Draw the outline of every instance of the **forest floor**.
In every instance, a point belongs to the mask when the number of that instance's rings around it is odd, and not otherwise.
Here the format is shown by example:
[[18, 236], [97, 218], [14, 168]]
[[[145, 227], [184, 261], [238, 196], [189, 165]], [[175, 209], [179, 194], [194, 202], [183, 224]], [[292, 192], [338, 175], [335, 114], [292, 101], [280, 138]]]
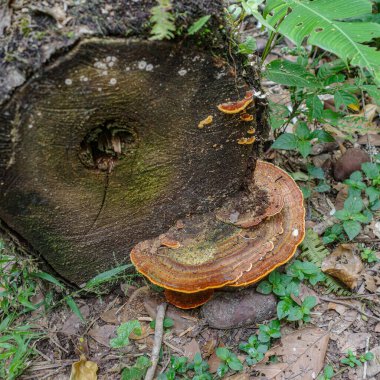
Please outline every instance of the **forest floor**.
[[[231, 371], [223, 378], [230, 379], [313, 379], [328, 364], [332, 365], [336, 374], [333, 379], [378, 379], [380, 375], [380, 291], [380, 262], [363, 262], [358, 252], [362, 244], [372, 249], [379, 259], [379, 232], [373, 223], [365, 228], [347, 249], [355, 255], [340, 257], [340, 264], [345, 265], [346, 274], [355, 284], [349, 293], [341, 287], [339, 293], [349, 295], [326, 294], [326, 287], [302, 284], [300, 295], [301, 302], [308, 294], [316, 297], [317, 305], [312, 311], [310, 323], [290, 322], [282, 324], [282, 336], [265, 355], [264, 363], [253, 366], [245, 365], [242, 372]], [[48, 312], [41, 307], [29, 313], [18, 316], [18, 326], [28, 326], [42, 335], [30, 341], [35, 353], [26, 361], [27, 367], [19, 379], [67, 379], [72, 371], [72, 364], [78, 361], [81, 354], [98, 365], [98, 379], [120, 379], [122, 369], [133, 365], [138, 357], [145, 355], [149, 357], [153, 344], [154, 329], [149, 324], [155, 317], [156, 306], [165, 301], [162, 293], [150, 287], [141, 276], [135, 276], [114, 286], [110, 293], [76, 297], [75, 300], [84, 318], [84, 323], [65, 303]], [[208, 323], [209, 317], [199, 310], [185, 311], [169, 306], [166, 315], [173, 326], [166, 329], [162, 345], [162, 355], [157, 372], [167, 371], [172, 356], [187, 357], [191, 361], [198, 351], [210, 367], [210, 372], [215, 373], [221, 361], [215, 354], [216, 347], [226, 347], [237, 355], [242, 362], [247, 355], [239, 349], [239, 344], [257, 332], [257, 324], [240, 328], [220, 329], [210, 327]], [[342, 184], [331, 177], [326, 170], [332, 187], [328, 192], [321, 193], [313, 191], [305, 203], [308, 228], [314, 228], [320, 235], [331, 223], [331, 209], [341, 202]], [[142, 336], [132, 335], [130, 344], [122, 349], [113, 349], [110, 344], [110, 339], [114, 338], [118, 325], [131, 320], [139, 320], [142, 327]], [[368, 150], [368, 144], [344, 143], [343, 147], [328, 145], [316, 149], [323, 152], [312, 156], [313, 163], [319, 167], [327, 161], [339, 159], [344, 149], [354, 145], [359, 149]], [[290, 172], [305, 172], [305, 160], [289, 153], [285, 156], [277, 151], [269, 151], [267, 158]], [[352, 367], [340, 363], [349, 350], [359, 354], [371, 351], [375, 356], [375, 360]], [[45, 282], [37, 281], [30, 302], [35, 305], [47, 298], [52, 285]], [[287, 100], [283, 89], [273, 87], [269, 90], [277, 102]], [[224, 310], [219, 308], [220, 315], [214, 318], [228, 319], [228, 300], [236, 297], [231, 291]], [[18, 257], [17, 267], [30, 269], [30, 259]], [[3, 249], [3, 254], [14, 255], [9, 242]], [[242, 298], [241, 310], [250, 309], [246, 302], [255, 302]], [[266, 306], [268, 315], [273, 315], [273, 306]], [[329, 245], [330, 254], [339, 244]], [[369, 149], [377, 149], [374, 144]], [[242, 311], [241, 319], [246, 317]], [[269, 360], [275, 356], [277, 361]]]

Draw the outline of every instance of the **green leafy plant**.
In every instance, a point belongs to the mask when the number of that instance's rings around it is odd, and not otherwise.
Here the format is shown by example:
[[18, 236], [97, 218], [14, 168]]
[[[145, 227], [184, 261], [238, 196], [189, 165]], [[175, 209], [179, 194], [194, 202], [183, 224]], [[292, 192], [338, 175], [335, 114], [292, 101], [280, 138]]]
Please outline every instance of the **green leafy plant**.
[[185, 374], [188, 370], [188, 358], [186, 357], [182, 357], [172, 356], [170, 359], [170, 365], [168, 370], [163, 373], [159, 375], [158, 379], [161, 380], [172, 380], [176, 379], [176, 375], [179, 374]]
[[233, 352], [224, 347], [218, 347], [216, 350], [216, 354], [218, 357], [222, 362], [218, 368], [217, 370], [217, 374], [221, 377], [223, 377], [229, 370], [236, 371], [242, 371], [243, 369], [243, 365], [241, 362]]
[[207, 23], [211, 17], [211, 15], [206, 15], [200, 18], [191, 25], [188, 30], [188, 35], [192, 35], [200, 31]]
[[312, 148], [311, 141], [313, 140], [317, 140], [321, 142], [325, 142], [334, 141], [330, 134], [322, 130], [317, 130], [311, 131], [305, 122], [299, 122], [296, 128], [294, 133], [289, 133], [287, 132], [280, 135], [272, 145], [272, 149], [291, 150], [295, 150], [299, 152], [303, 157], [307, 157], [310, 153]]
[[141, 335], [142, 334], [141, 325], [139, 321], [137, 320], [131, 320], [120, 325], [117, 329], [117, 337], [110, 340], [110, 346], [113, 348], [122, 348], [128, 345], [129, 343], [129, 336], [133, 333], [137, 335]]
[[150, 367], [151, 363], [148, 357], [144, 356], [141, 356], [137, 358], [136, 363], [132, 366], [128, 368], [124, 368], [121, 375], [121, 380], [139, 380], [143, 379], [145, 375], [148, 368]]
[[194, 372], [193, 376], [192, 377], [193, 380], [212, 380], [213, 378], [210, 372], [209, 371], [209, 366], [207, 362], [203, 360], [201, 355], [200, 353], [196, 353], [194, 357], [193, 362], [188, 365], [188, 368]]
[[363, 248], [361, 251], [361, 259], [369, 263], [375, 263], [380, 261], [377, 256], [375, 251], [369, 248]]
[[274, 0], [268, 2], [264, 13], [269, 24], [277, 28], [278, 32], [290, 39], [299, 47], [306, 38], [309, 45], [314, 45], [335, 54], [345, 61], [349, 61], [352, 65], [368, 69], [373, 75], [379, 79], [379, 67], [380, 53], [374, 48], [363, 43], [380, 36], [380, 29], [378, 24], [367, 22], [351, 22], [352, 18], [358, 17], [372, 13], [372, 3], [368, 0], [351, 0], [348, 7], [346, 0], [337, 0], [333, 2], [322, 0], [307, 1], [299, 0]]
[[330, 365], [326, 365], [324, 369], [322, 374], [320, 374], [317, 378], [317, 380], [331, 380], [333, 378], [334, 374], [334, 370], [332, 366]]
[[174, 25], [175, 18], [171, 11], [171, 4], [170, 0], [157, 0], [158, 4], [151, 9], [151, 14], [150, 21], [153, 25], [151, 31], [151, 40], [157, 40], [170, 39], [174, 37], [174, 33], [176, 30], [175, 23]]
[[248, 342], [243, 342], [238, 345], [240, 349], [248, 354], [246, 361], [248, 365], [253, 365], [259, 362], [264, 359], [264, 354], [268, 351], [269, 347], [269, 341], [265, 342], [267, 343], [262, 342], [258, 339], [257, 335], [253, 335], [249, 337]]
[[277, 305], [277, 314], [279, 319], [283, 319], [285, 318], [289, 321], [300, 321], [309, 322], [311, 318], [310, 317], [311, 310], [316, 304], [316, 298], [313, 296], [307, 296], [304, 300], [301, 305], [296, 304], [291, 297], [287, 296], [282, 298], [282, 299]]
[[273, 320], [266, 324], [260, 324], [259, 327], [258, 339], [260, 342], [267, 343], [271, 341], [271, 339], [277, 339], [281, 337], [280, 326], [280, 321], [278, 320]]
[[336, 211], [334, 215], [338, 220], [342, 221], [343, 229], [347, 235], [350, 240], [354, 239], [360, 232], [362, 228], [361, 224], [370, 222], [372, 218], [372, 214], [367, 210], [363, 210], [364, 204], [361, 198], [354, 196], [349, 196], [344, 203], [344, 209]]
[[360, 366], [365, 362], [373, 360], [374, 356], [373, 353], [369, 352], [366, 353], [358, 356], [353, 353], [352, 350], [348, 350], [348, 351], [345, 358], [341, 359], [341, 363], [349, 366], [353, 368], [353, 367]]
[[[174, 326], [174, 322], [173, 319], [169, 318], [170, 317], [165, 317], [163, 323], [164, 330], [165, 329], [169, 329]], [[153, 330], [155, 327], [156, 321], [154, 320], [150, 322], [150, 326]]]

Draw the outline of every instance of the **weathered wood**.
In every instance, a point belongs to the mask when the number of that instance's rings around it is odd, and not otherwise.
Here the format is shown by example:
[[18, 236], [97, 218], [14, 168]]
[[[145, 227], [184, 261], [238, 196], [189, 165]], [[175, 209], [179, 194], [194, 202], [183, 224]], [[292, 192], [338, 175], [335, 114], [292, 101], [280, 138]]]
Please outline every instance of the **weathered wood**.
[[[144, 40], [144, 29], [136, 30], [143, 38], [136, 39], [98, 38], [86, 39], [32, 76], [24, 86], [18, 88], [0, 110], [0, 218], [31, 245], [61, 276], [77, 285], [100, 272], [128, 261], [130, 248], [140, 241], [157, 236], [187, 214], [209, 212], [243, 187], [251, 174], [260, 145], [237, 145], [237, 139], [245, 137], [248, 127], [256, 127], [258, 142], [265, 140], [267, 127], [260, 103], [249, 111], [257, 116], [252, 124], [241, 121], [238, 115], [224, 115], [216, 109], [217, 104], [243, 95], [247, 89], [258, 82], [253, 68], [242, 69], [237, 56], [235, 68], [222, 59], [215, 60], [208, 46], [195, 47], [192, 41], [156, 42]], [[133, 6], [133, 17], [141, 20], [149, 18], [150, 2], [142, 2], [141, 14]], [[199, 17], [199, 7], [189, 1], [185, 8], [189, 9], [194, 5], [190, 20]], [[213, 122], [202, 129], [197, 124], [209, 115], [213, 115]], [[12, 63], [7, 69], [18, 70], [25, 69]], [[10, 86], [4, 100], [15, 90]], [[213, 12], [217, 8], [207, 4]]]

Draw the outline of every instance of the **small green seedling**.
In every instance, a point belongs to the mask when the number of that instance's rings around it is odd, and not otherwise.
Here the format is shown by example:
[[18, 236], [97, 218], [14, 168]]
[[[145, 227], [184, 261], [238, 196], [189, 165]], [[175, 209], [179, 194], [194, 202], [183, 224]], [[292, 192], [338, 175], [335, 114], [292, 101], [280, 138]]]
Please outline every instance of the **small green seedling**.
[[207, 362], [203, 360], [201, 355], [199, 352], [195, 354], [193, 362], [188, 365], [189, 370], [193, 370], [194, 374], [192, 377], [193, 380], [212, 380], [213, 378], [211, 374], [208, 370], [209, 370], [209, 366]]
[[375, 251], [369, 248], [364, 248], [361, 252], [361, 257], [363, 261], [365, 261], [369, 263], [373, 263], [378, 262], [380, 261], [377, 256]]
[[[174, 326], [174, 322], [171, 318], [167, 317], [165, 317], [163, 323], [164, 330], [165, 329], [169, 329]], [[156, 321], [154, 320], [150, 322], [150, 327], [153, 329], [155, 329]]]
[[236, 355], [226, 348], [224, 347], [218, 347], [216, 350], [216, 354], [222, 362], [217, 370], [217, 372], [218, 376], [223, 377], [229, 370], [230, 369], [233, 371], [239, 371], [243, 370], [243, 365]]
[[172, 380], [176, 379], [176, 375], [179, 374], [185, 374], [188, 370], [188, 358], [186, 357], [182, 357], [172, 356], [170, 359], [170, 364], [168, 370], [163, 373], [159, 375], [158, 380]]
[[345, 358], [341, 359], [341, 363], [350, 366], [351, 368], [362, 365], [362, 363], [373, 360], [374, 357], [373, 353], [369, 352], [366, 353], [359, 356], [359, 357], [352, 352], [352, 350], [348, 350], [348, 351]]
[[260, 342], [257, 336], [258, 335], [253, 335], [249, 337], [248, 342], [244, 342], [239, 344], [240, 349], [248, 354], [246, 361], [248, 365], [253, 365], [259, 362], [264, 359], [264, 354], [268, 351], [269, 347], [269, 341], [265, 343]]
[[281, 337], [280, 325], [280, 321], [278, 320], [273, 320], [266, 324], [260, 324], [259, 327], [258, 340], [263, 343], [269, 343], [271, 339], [277, 339]]
[[322, 374], [320, 374], [317, 378], [317, 380], [331, 380], [333, 378], [334, 374], [334, 370], [332, 366], [331, 365], [327, 365], [324, 369]]

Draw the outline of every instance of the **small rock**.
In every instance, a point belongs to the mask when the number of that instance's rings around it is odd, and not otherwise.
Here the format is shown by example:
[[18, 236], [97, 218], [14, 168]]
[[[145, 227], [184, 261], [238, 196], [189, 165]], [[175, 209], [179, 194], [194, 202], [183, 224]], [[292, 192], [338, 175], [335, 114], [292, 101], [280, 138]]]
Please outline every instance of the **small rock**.
[[210, 327], [220, 329], [228, 329], [246, 326], [261, 322], [272, 318], [276, 313], [276, 307], [277, 301], [275, 295], [265, 295], [258, 293], [252, 288], [237, 292], [222, 292], [216, 293], [212, 300], [202, 307], [202, 314], [206, 320]]
[[360, 275], [364, 268], [363, 263], [355, 252], [355, 246], [350, 244], [341, 244], [335, 249], [333, 253], [325, 258], [323, 262], [321, 267], [322, 271], [329, 274], [334, 277], [338, 279], [346, 285], [351, 289], [354, 289], [357, 285]]
[[333, 172], [335, 180], [342, 181], [346, 179], [355, 171], [361, 169], [361, 164], [365, 162], [369, 162], [370, 160], [369, 154], [360, 149], [354, 148], [350, 148], [338, 159], [334, 165], [334, 172]]

